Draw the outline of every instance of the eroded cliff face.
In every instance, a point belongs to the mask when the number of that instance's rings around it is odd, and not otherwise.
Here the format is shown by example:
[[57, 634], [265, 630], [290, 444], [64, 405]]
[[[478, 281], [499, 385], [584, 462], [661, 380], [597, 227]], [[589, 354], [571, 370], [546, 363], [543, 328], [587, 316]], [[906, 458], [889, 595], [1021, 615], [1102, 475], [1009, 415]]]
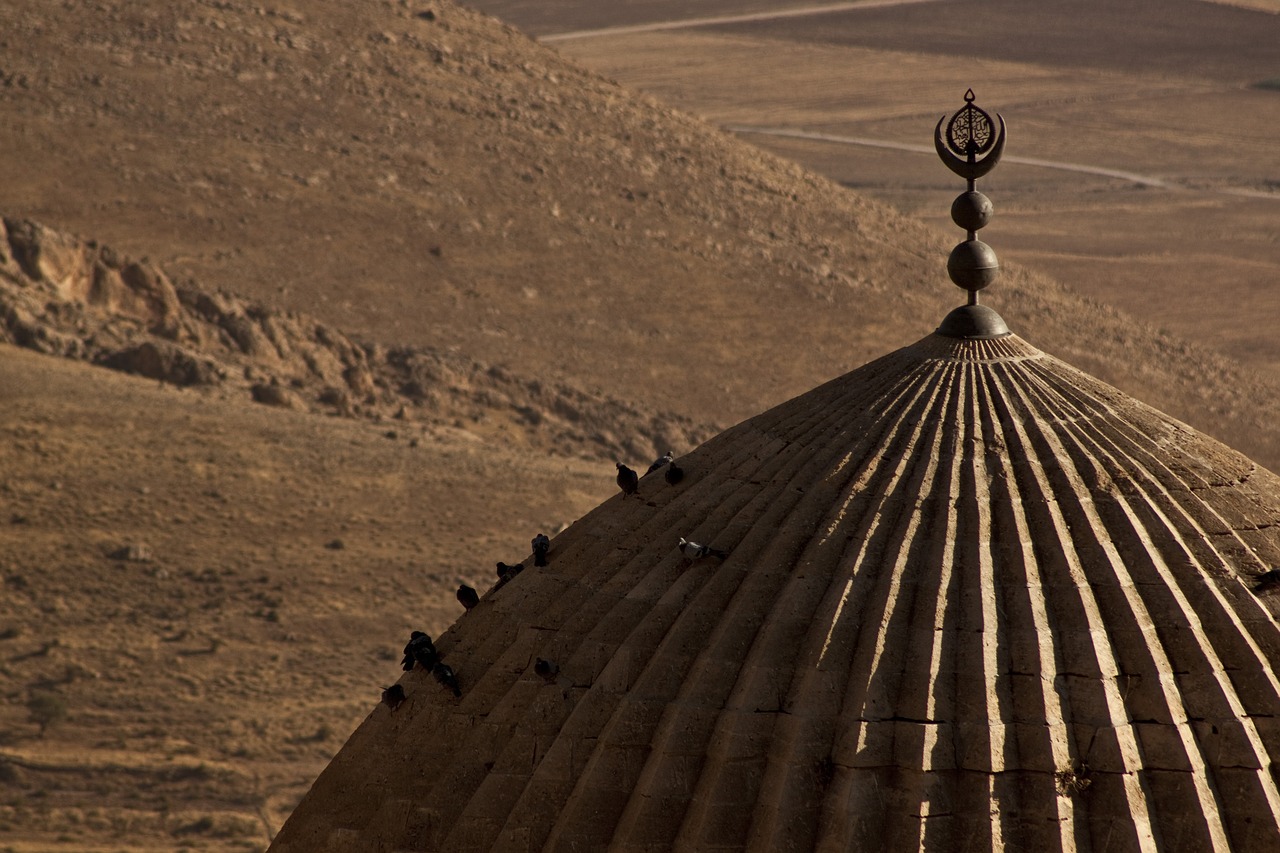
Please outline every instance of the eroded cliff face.
[[385, 418], [458, 426], [484, 435], [501, 434], [516, 444], [567, 455], [644, 458], [655, 450], [696, 445], [712, 431], [679, 415], [645, 412], [627, 403], [560, 383], [545, 382], [455, 354], [419, 347], [400, 347], [362, 342], [302, 314], [272, 309], [224, 292], [207, 292], [193, 282], [177, 285], [155, 264], [125, 257], [92, 241], [84, 241], [32, 221], [4, 219], [0, 233], [0, 340], [53, 355], [77, 359], [179, 386], [223, 389], [265, 404], [352, 417]]

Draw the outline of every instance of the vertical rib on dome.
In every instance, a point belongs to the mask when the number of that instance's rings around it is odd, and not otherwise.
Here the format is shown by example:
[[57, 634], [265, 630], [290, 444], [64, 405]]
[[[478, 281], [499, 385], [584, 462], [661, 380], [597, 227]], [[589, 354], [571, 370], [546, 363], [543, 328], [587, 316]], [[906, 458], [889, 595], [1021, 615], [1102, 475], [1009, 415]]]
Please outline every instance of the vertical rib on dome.
[[[1272, 767], [1280, 742], [1280, 639], [1273, 608], [1242, 583], [1280, 559], [1280, 481], [1238, 454], [1010, 336], [975, 342], [933, 335], [749, 420], [679, 460], [687, 479], [676, 487], [645, 477], [636, 499], [611, 498], [555, 539], [556, 561], [489, 593], [436, 643], [463, 683], [458, 701], [417, 671], [401, 679], [410, 700], [395, 714], [378, 706], [344, 747], [282, 830], [272, 850], [854, 850], [1158, 850], [1262, 849], [1280, 837], [1280, 800]], [[675, 547], [681, 536], [728, 550], [728, 558], [690, 561]], [[532, 671], [538, 656], [559, 662], [560, 681], [551, 685]]]

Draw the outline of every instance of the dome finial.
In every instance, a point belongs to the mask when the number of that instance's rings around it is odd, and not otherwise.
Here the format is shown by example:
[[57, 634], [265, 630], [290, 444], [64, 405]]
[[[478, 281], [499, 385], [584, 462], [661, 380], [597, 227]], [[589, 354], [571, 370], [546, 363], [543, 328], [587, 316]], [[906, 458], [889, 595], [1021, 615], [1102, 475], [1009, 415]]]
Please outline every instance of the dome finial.
[[974, 104], [976, 97], [970, 87], [964, 95], [965, 105], [948, 119], [944, 115], [935, 128], [935, 145], [938, 155], [950, 170], [968, 181], [967, 191], [956, 197], [951, 209], [953, 223], [967, 231], [967, 239], [952, 250], [947, 263], [948, 274], [954, 283], [969, 293], [968, 303], [947, 315], [937, 332], [952, 337], [985, 339], [1011, 334], [1002, 318], [992, 309], [979, 305], [978, 292], [995, 281], [1000, 269], [994, 249], [976, 238], [976, 232], [988, 223], [993, 211], [992, 203], [984, 194], [976, 190], [976, 180], [991, 171], [1001, 159], [1006, 139], [1006, 127], [1002, 116], [997, 114], [998, 130], [989, 113]]

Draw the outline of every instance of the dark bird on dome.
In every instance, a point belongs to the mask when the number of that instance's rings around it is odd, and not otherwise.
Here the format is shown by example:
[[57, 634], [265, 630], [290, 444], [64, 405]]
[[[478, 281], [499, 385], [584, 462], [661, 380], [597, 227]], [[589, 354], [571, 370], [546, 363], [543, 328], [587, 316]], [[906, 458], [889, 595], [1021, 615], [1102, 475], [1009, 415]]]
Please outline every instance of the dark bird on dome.
[[496, 565], [496, 572], [498, 576], [500, 584], [508, 582], [523, 570], [524, 566], [521, 562], [512, 566], [500, 561]]
[[464, 607], [468, 611], [478, 605], [479, 601], [479, 597], [477, 591], [468, 585], [464, 584], [459, 586], [456, 595], [458, 600]]
[[399, 683], [382, 689], [381, 702], [389, 707], [392, 712], [396, 711], [401, 704], [405, 701], [406, 695], [403, 688]]
[[684, 470], [672, 461], [667, 467], [663, 477], [667, 483], [674, 486], [680, 483], [684, 477]]
[[633, 494], [637, 491], [639, 478], [637, 472], [623, 464], [616, 462], [617, 474], [616, 481], [625, 496], [629, 496]]
[[1272, 569], [1257, 576], [1253, 591], [1256, 593], [1266, 593], [1275, 591], [1280, 585], [1280, 569]]
[[401, 663], [403, 670], [407, 672], [414, 668], [415, 663], [419, 664], [425, 669], [430, 670], [439, 658], [438, 654], [429, 636], [422, 631], [413, 631], [409, 642], [404, 649], [404, 657]]
[[555, 683], [560, 670], [559, 665], [552, 661], [540, 658], [537, 658], [534, 669], [536, 674], [549, 683]]
[[461, 697], [461, 691], [456, 675], [450, 666], [443, 663], [436, 663], [432, 670], [432, 674], [439, 683], [448, 689], [452, 691], [455, 697]]
[[547, 557], [550, 546], [550, 540], [544, 533], [539, 533], [533, 538], [531, 543], [535, 567], [544, 567], [548, 564]]
[[681, 536], [679, 543], [679, 549], [684, 556], [691, 560], [697, 560], [710, 556], [718, 558], [723, 560], [728, 556], [728, 552], [723, 550], [714, 548], [708, 545], [704, 545], [687, 540]]
[[673, 450], [667, 450], [666, 454], [656, 459], [645, 472], [646, 476], [661, 468], [666, 465], [670, 464], [674, 458]]

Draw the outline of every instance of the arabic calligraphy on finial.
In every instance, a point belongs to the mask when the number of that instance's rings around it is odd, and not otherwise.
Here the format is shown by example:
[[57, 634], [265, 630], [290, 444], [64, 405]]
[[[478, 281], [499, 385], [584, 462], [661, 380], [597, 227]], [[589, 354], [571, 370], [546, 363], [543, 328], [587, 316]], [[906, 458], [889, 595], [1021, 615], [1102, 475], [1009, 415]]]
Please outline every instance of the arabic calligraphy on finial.
[[972, 190], [972, 182], [988, 173], [998, 163], [1003, 151], [1006, 139], [1006, 128], [1003, 118], [998, 114], [999, 127], [998, 132], [989, 113], [974, 104], [975, 96], [970, 88], [964, 95], [965, 105], [952, 115], [949, 122], [946, 116], [940, 119], [935, 130], [935, 145], [938, 155], [950, 170], [969, 181]]

